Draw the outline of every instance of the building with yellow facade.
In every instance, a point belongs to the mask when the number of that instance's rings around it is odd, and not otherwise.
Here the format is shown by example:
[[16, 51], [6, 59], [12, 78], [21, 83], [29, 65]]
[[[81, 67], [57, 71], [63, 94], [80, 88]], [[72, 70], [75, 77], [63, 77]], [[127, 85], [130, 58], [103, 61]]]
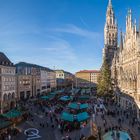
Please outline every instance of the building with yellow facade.
[[97, 85], [97, 80], [100, 73], [100, 71], [98, 70], [82, 70], [78, 72], [77, 71], [75, 75], [76, 79], [75, 81], [76, 83], [76, 87], [83, 87], [87, 88], [92, 87], [96, 87]]

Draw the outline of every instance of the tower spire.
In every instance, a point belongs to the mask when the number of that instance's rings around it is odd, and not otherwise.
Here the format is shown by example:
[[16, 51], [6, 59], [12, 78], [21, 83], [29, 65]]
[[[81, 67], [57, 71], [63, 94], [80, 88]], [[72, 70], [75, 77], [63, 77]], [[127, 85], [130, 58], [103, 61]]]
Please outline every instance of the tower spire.
[[117, 24], [115, 18], [115, 16], [113, 8], [112, 1], [110, 0], [108, 0], [108, 3], [106, 15], [106, 21], [104, 31], [104, 44], [103, 57], [104, 60], [102, 61], [106, 60], [109, 66], [111, 67], [112, 62], [114, 55], [114, 54], [117, 49], [117, 45], [118, 29]]
[[109, 0], [109, 2], [108, 6], [112, 6], [112, 0]]
[[113, 9], [112, 2], [111, 0], [109, 0], [109, 1], [106, 14], [106, 20], [107, 24], [112, 25], [110, 24], [115, 24], [115, 18]]

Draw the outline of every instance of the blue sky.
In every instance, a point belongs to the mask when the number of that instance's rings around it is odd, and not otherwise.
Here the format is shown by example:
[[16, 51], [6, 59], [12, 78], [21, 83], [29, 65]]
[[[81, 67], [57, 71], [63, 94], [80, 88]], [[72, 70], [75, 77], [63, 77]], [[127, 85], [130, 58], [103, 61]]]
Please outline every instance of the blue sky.
[[[103, 33], [105, 21], [106, 11], [108, 0], [0, 0], [0, 46], [1, 50], [10, 58], [12, 62], [16, 63], [22, 61], [33, 63], [52, 68], [63, 69], [71, 72], [75, 72], [79, 70], [86, 69], [99, 69], [101, 65], [102, 61], [102, 49], [104, 46], [104, 38], [103, 40], [104, 32]], [[120, 30], [121, 28], [125, 32], [125, 18], [127, 13], [127, 9], [130, 8], [132, 9], [133, 17], [137, 19], [137, 25], [140, 18], [140, 0], [112, 0], [113, 6]]]

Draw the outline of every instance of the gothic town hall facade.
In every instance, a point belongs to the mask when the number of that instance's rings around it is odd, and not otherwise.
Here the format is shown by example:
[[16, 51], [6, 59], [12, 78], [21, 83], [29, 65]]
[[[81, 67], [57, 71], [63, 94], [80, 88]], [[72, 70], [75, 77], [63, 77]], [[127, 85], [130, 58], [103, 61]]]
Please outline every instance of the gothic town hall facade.
[[107, 10], [105, 27], [104, 32], [104, 37], [105, 45], [103, 51], [103, 59], [106, 59], [111, 69], [111, 75], [113, 83], [114, 88], [115, 98], [118, 104], [119, 105], [130, 113], [134, 115], [139, 121], [140, 119], [140, 26], [138, 30], [138, 28], [136, 24], [136, 20], [135, 19], [133, 23], [132, 17], [132, 13], [130, 9], [128, 10], [128, 14], [126, 17], [126, 32], [124, 33], [120, 32], [120, 41], [119, 45], [117, 44], [118, 40], [117, 35], [118, 37], [118, 29], [117, 24], [116, 22], [111, 0], [109, 0], [109, 2]]

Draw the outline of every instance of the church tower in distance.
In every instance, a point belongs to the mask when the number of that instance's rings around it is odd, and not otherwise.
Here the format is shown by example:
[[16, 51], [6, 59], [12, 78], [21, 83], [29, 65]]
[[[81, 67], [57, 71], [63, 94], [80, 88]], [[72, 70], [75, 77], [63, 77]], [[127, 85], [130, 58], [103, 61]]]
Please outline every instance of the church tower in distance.
[[118, 35], [118, 31], [117, 22], [116, 22], [114, 13], [111, 0], [109, 0], [109, 1], [106, 14], [106, 21], [104, 29], [104, 41], [103, 56], [103, 63], [105, 59], [106, 61], [109, 66], [110, 67], [111, 67], [113, 58], [114, 56], [114, 54], [117, 49]]

